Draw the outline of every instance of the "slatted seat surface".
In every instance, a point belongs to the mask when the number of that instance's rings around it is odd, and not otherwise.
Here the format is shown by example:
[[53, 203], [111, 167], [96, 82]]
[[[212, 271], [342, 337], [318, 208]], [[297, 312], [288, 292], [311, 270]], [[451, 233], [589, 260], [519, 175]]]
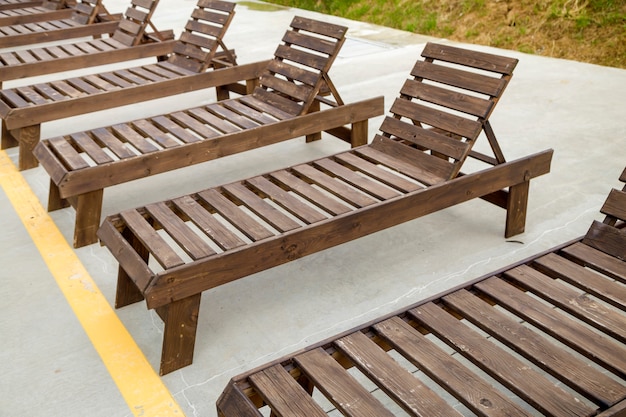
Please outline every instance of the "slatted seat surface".
[[0, 87], [3, 81], [76, 69], [153, 56], [165, 56], [171, 52], [175, 41], [149, 42], [145, 35], [147, 26], [151, 24], [151, 18], [158, 4], [159, 0], [132, 0], [130, 5], [112, 36], [104, 38], [45, 47], [37, 47], [32, 49], [0, 52]]
[[[231, 51], [221, 50], [223, 37], [234, 15], [235, 3], [223, 1], [199, 0], [196, 9], [206, 15], [205, 25], [199, 17], [190, 18], [194, 25], [194, 31], [185, 31], [166, 60], [151, 64], [32, 85], [0, 90], [0, 112], [5, 130], [3, 134], [4, 147], [10, 146], [12, 136], [20, 146], [20, 170], [37, 166], [37, 161], [31, 152], [39, 140], [39, 125], [43, 122], [167, 96], [215, 86], [217, 84], [203, 82], [196, 77], [215, 65], [214, 58], [219, 58], [218, 67], [236, 64]], [[181, 55], [187, 51], [203, 52], [203, 56]], [[20, 134], [28, 138], [22, 141], [18, 138]]]
[[[626, 411], [626, 263], [623, 254], [626, 249], [624, 221], [626, 217], [626, 190], [612, 190], [605, 206], [608, 220], [594, 223], [586, 237], [563, 245], [387, 316], [234, 378], [217, 401], [219, 417], [243, 417], [277, 415], [284, 417], [307, 416], [407, 415], [432, 416], [623, 416]], [[611, 232], [598, 237], [597, 225]], [[610, 251], [596, 249], [601, 245]]]
[[0, 26], [0, 48], [7, 48], [25, 45], [90, 36], [97, 37], [114, 32], [118, 26], [119, 16], [110, 15], [100, 0], [77, 0], [76, 4], [72, 7], [70, 16], [21, 24], [12, 24]]
[[[273, 59], [264, 64], [257, 89], [244, 96], [223, 100], [205, 106], [120, 124], [42, 141], [34, 152], [51, 176], [53, 193], [57, 193], [64, 199], [106, 188], [113, 185], [206, 161], [216, 158], [300, 136], [317, 134], [323, 130], [337, 129], [350, 124], [367, 125], [367, 119], [383, 113], [383, 99], [379, 98], [346, 105], [338, 105], [340, 98], [335, 98], [335, 105], [328, 110], [322, 108], [315, 101], [321, 90], [329, 82], [328, 72], [343, 43], [346, 28], [295, 16]], [[78, 209], [74, 245], [88, 244], [97, 242], [95, 233], [100, 223], [100, 207], [92, 207], [88, 213], [96, 213], [88, 226], [81, 227], [81, 213]], [[367, 143], [366, 127], [358, 134], [349, 129], [338, 137], [350, 141], [354, 146]], [[298, 118], [305, 113], [311, 113], [311, 118]], [[82, 228], [91, 231], [88, 237]], [[324, 97], [325, 104], [332, 99]]]
[[33, 6], [26, 6], [22, 8], [15, 8], [3, 10], [0, 6], [0, 26], [18, 25], [23, 24], [47, 20], [64, 19], [71, 17], [74, 12], [74, 8], [69, 5], [67, 1], [45, 1]]
[[[107, 218], [99, 229], [98, 236], [120, 263], [117, 306], [121, 306], [145, 297], [149, 308], [156, 308], [167, 323], [161, 368], [163, 374], [192, 362], [193, 339], [184, 345], [176, 334], [177, 325], [172, 323], [179, 301], [196, 305], [202, 291], [325, 249], [473, 198], [504, 192], [505, 208], [526, 201], [527, 181], [548, 172], [552, 153], [548, 151], [457, 177], [461, 164], [467, 157], [482, 125], [476, 119], [441, 110], [440, 118], [429, 118], [418, 89], [403, 88], [380, 132], [369, 145], [359, 146], [349, 151], [175, 199], [125, 211]], [[508, 213], [517, 222], [507, 223], [507, 235], [519, 233], [523, 228], [525, 202]], [[425, 54], [433, 50], [451, 52], [459, 48], [428, 44]], [[463, 55], [462, 60], [491, 59], [489, 55], [468, 51], [475, 59]], [[455, 134], [464, 135], [462, 141], [440, 133], [450, 125]], [[300, 106], [289, 104], [283, 109], [297, 114]], [[448, 152], [460, 142], [461, 152]], [[431, 128], [439, 129], [435, 139], [431, 139]], [[459, 82], [449, 94], [456, 98]], [[471, 130], [458, 127], [469, 122]], [[472, 75], [467, 71], [457, 81]], [[75, 154], [70, 163], [80, 163]], [[502, 79], [497, 70], [494, 79]], [[260, 87], [261, 95], [269, 92]], [[412, 84], [418, 75], [407, 81]], [[184, 326], [190, 326], [188, 316]]]
[[0, 0], [0, 10], [7, 10], [25, 8], [41, 6], [45, 2], [42, 0]]

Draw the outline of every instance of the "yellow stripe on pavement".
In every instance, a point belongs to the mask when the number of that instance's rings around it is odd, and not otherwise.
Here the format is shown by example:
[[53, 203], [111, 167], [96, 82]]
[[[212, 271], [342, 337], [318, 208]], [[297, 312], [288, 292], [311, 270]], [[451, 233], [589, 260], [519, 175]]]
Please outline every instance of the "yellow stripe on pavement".
[[4, 151], [0, 151], [0, 184], [39, 251], [47, 266], [104, 363], [133, 414], [142, 417], [170, 416], [183, 417], [183, 413], [170, 393], [138, 347], [76, 255], [17, 169]]

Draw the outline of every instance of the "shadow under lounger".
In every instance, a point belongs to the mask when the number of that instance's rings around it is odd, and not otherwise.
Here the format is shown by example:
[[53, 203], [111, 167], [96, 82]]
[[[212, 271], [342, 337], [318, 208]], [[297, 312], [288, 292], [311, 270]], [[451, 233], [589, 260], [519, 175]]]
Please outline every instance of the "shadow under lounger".
[[[626, 190], [612, 189], [601, 211], [607, 216], [604, 222], [594, 222], [586, 236], [564, 244], [393, 313], [372, 321], [233, 378], [217, 401], [218, 417], [314, 417], [363, 415], [385, 417], [404, 414], [430, 417], [483, 416], [622, 417], [626, 415], [626, 221]], [[626, 169], [620, 180], [626, 182]]]
[[[475, 198], [482, 198], [506, 210], [505, 237], [524, 232], [530, 180], [549, 172], [552, 155], [551, 149], [506, 163], [487, 120], [518, 61], [513, 59], [429, 43], [411, 72], [413, 78], [407, 80], [372, 143], [324, 158], [173, 199], [123, 211], [104, 220], [97, 235], [119, 263], [116, 308], [145, 299], [148, 308], [155, 309], [165, 323], [160, 373], [165, 374], [192, 363], [201, 292], [206, 290]], [[475, 140], [484, 131], [495, 153], [493, 158], [471, 151]], [[461, 166], [469, 156], [481, 169], [461, 173]], [[448, 66], [449, 62], [483, 68], [482, 74]], [[480, 96], [460, 92], [468, 87]], [[492, 76], [483, 75], [488, 68]]]

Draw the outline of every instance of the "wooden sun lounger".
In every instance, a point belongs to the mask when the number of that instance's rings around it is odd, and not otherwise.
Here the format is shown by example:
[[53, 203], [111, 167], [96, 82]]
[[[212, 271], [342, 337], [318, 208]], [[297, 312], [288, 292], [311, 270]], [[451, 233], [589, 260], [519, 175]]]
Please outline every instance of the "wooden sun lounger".
[[86, 41], [23, 50], [0, 52], [0, 89], [4, 81], [18, 79], [119, 62], [142, 58], [166, 56], [172, 52], [175, 42], [172, 31], [156, 31], [149, 34], [146, 30], [149, 25], [153, 28], [151, 18], [160, 0], [131, 0], [131, 4], [125, 13], [117, 28], [111, 37]]
[[[309, 347], [232, 379], [217, 402], [218, 417], [254, 417], [385, 416], [402, 415], [427, 416], [534, 416], [573, 417], [577, 416], [622, 417], [626, 415], [626, 233], [626, 186], [622, 191], [612, 190], [601, 211], [607, 215], [605, 222], [594, 222], [586, 236], [520, 262]], [[626, 169], [620, 179], [626, 183]]]
[[72, 7], [70, 17], [20, 24], [0, 26], [0, 48], [11, 48], [19, 46], [84, 37], [99, 37], [105, 34], [112, 34], [117, 28], [121, 15], [110, 14], [103, 5], [101, 0], [77, 0], [77, 4]]
[[12, 25], [17, 25], [48, 20], [66, 19], [70, 17], [74, 11], [72, 6], [67, 1], [61, 0], [48, 0], [34, 6], [26, 6], [22, 8], [16, 8], [5, 10], [0, 10], [0, 27]]
[[24, 8], [41, 6], [45, 2], [42, 0], [0, 0], [0, 10], [2, 11], [7, 10]]
[[[513, 59], [430, 43], [423, 51], [424, 60], [418, 60], [394, 104], [372, 143], [339, 154], [178, 198], [124, 211], [106, 218], [98, 231], [99, 238], [119, 262], [116, 308], [145, 299], [148, 308], [156, 310], [165, 323], [160, 373], [165, 374], [192, 363], [201, 292], [212, 288], [471, 199], [483, 197], [507, 210], [506, 237], [523, 232], [530, 179], [549, 172], [552, 154], [550, 150], [513, 161], [497, 163], [475, 172], [461, 174], [460, 169], [471, 149], [496, 101], [506, 86], [517, 61]], [[448, 66], [449, 61], [486, 70], [496, 75], [491, 76]]]
[[[78, 247], [97, 242], [96, 232], [100, 224], [101, 210], [104, 189], [110, 186], [185, 167], [220, 157], [289, 139], [305, 136], [310, 140], [318, 139], [323, 130], [356, 146], [367, 143], [367, 119], [384, 114], [384, 101], [382, 97], [344, 105], [331, 82], [328, 72], [344, 41], [347, 28], [302, 18], [295, 17], [283, 39], [284, 44], [278, 47], [273, 60], [266, 62], [263, 72], [259, 72], [260, 84], [251, 94], [218, 102], [207, 106], [177, 112], [41, 141], [34, 151], [35, 155], [51, 177], [48, 209], [53, 210], [73, 205], [76, 210], [74, 246]], [[343, 127], [351, 123], [352, 129]], [[325, 97], [327, 91], [333, 97]], [[322, 104], [330, 107], [322, 109]]]
[[0, 90], [0, 116], [3, 120], [1, 149], [19, 145], [19, 169], [23, 170], [37, 166], [37, 160], [31, 153], [40, 139], [40, 124], [45, 122], [154, 99], [255, 78], [259, 75], [262, 62], [234, 68], [231, 72], [207, 73], [208, 69], [227, 67], [236, 65], [233, 52], [225, 49], [222, 39], [234, 15], [235, 3], [213, 0], [199, 0], [197, 6], [175, 46], [173, 51], [166, 60], [153, 64], [26, 86]]

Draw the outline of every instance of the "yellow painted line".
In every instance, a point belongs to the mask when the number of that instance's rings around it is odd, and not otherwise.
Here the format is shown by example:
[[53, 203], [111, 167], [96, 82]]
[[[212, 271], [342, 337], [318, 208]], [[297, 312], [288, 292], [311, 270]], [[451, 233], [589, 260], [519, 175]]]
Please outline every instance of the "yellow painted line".
[[183, 413], [170, 393], [138, 347], [76, 255], [30, 188], [28, 184], [12, 163], [5, 151], [0, 151], [0, 184], [38, 249], [47, 266], [104, 363], [133, 414], [138, 417], [165, 417], [169, 416], [184, 417]]

